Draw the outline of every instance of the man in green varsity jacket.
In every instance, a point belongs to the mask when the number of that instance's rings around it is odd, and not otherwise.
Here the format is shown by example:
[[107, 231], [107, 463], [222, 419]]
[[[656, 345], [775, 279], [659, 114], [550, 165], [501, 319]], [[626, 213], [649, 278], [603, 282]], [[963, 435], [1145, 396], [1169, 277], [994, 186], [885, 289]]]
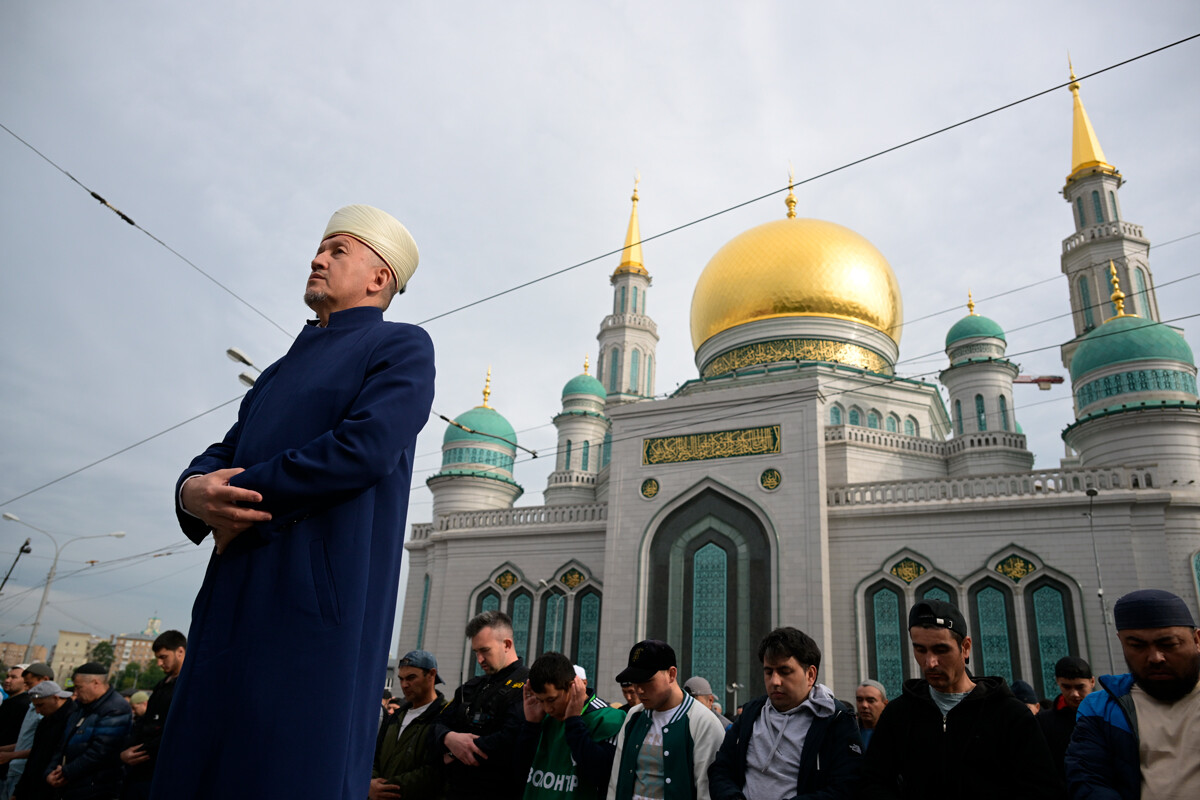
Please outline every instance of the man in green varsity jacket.
[[606, 792], [615, 749], [615, 740], [626, 715], [590, 693], [569, 659], [561, 653], [550, 652], [542, 655], [531, 665], [528, 678], [523, 690], [525, 723], [519, 735], [515, 757], [516, 767], [525, 783], [523, 796], [524, 800], [560, 800], [564, 798], [587, 800], [603, 797]]
[[678, 683], [675, 651], [666, 642], [646, 640], [635, 645], [630, 654], [628, 667], [615, 678], [617, 682], [633, 682], [640, 702], [630, 710], [617, 740], [615, 764], [609, 781], [608, 800], [710, 800], [707, 771], [724, 739], [723, 726], [711, 711], [683, 692]]

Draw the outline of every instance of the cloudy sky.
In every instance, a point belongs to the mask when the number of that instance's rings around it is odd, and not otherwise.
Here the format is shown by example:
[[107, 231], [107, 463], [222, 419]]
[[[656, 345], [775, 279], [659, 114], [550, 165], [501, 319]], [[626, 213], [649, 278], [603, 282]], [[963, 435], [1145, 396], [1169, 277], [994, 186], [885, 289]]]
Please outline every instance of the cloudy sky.
[[[0, 130], [0, 218], [5, 296], [0, 417], [0, 507], [60, 540], [124, 530], [125, 538], [82, 541], [66, 546], [37, 640], [52, 645], [60, 628], [109, 633], [140, 630], [152, 614], [185, 631], [210, 547], [183, 544], [172, 513], [172, 485], [187, 462], [231, 425], [242, 388], [224, 350], [236, 345], [262, 367], [282, 355], [307, 314], [300, 298], [317, 239], [333, 209], [357, 201], [384, 207], [408, 224], [422, 249], [422, 268], [387, 317], [415, 322], [621, 247], [635, 170], [640, 171], [642, 235], [653, 235], [785, 186], [789, 161], [803, 179], [1066, 81], [1068, 50], [1081, 76], [1200, 32], [1200, 6], [1194, 3], [1038, 2], [994, 4], [674, 3], [90, 3], [43, 0], [0, 9], [0, 122], [210, 276], [212, 280], [118, 217], [9, 133]], [[836, 221], [865, 235], [889, 258], [905, 295], [900, 374], [929, 376], [943, 366], [942, 340], [972, 288], [982, 312], [1009, 330], [1009, 350], [1027, 374], [1063, 374], [1056, 345], [1072, 335], [1058, 256], [1073, 219], [1059, 192], [1070, 167], [1071, 99], [1066, 88], [799, 188], [799, 214]], [[1200, 39], [1083, 81], [1082, 95], [1109, 160], [1127, 177], [1121, 208], [1151, 238], [1154, 279], [1164, 320], [1196, 313], [1200, 298], [1200, 231], [1200, 112], [1196, 92]], [[610, 306], [611, 257], [427, 324], [439, 353], [436, 411], [453, 417], [478, 403], [486, 369], [493, 368], [492, 405], [511, 420], [524, 445], [551, 455], [560, 388], [595, 353], [598, 324]], [[736, 233], [784, 214], [782, 193], [645, 244], [646, 265], [655, 279], [647, 310], [659, 325], [657, 389], [665, 393], [696, 374], [687, 324], [692, 287], [711, 255]], [[47, 538], [11, 522], [0, 523], [0, 567], [6, 569], [27, 535], [34, 538], [0, 598], [0, 640], [27, 641], [53, 551]], [[1071, 410], [1069, 389], [1017, 388], [1016, 408], [1040, 467], [1057, 467]], [[437, 470], [443, 423], [432, 420], [419, 441], [410, 521], [427, 521], [432, 506], [423, 479]], [[518, 465], [524, 504], [540, 504], [551, 457]], [[174, 426], [170, 432], [43, 489], [29, 491]], [[1197, 349], [1200, 320], [1184, 320], [1188, 341]]]

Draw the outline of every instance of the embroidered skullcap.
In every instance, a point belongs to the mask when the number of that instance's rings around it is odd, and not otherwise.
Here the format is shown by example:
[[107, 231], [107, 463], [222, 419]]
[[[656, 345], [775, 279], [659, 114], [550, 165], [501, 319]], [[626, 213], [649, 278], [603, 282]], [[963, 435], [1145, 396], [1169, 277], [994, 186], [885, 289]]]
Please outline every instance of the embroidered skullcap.
[[1144, 589], [1132, 592], [1120, 598], [1114, 608], [1114, 618], [1117, 630], [1148, 629], [1175, 627], [1196, 628], [1187, 604], [1179, 597], [1167, 591], [1156, 589]]
[[330, 219], [322, 239], [339, 234], [349, 235], [370, 247], [391, 269], [397, 281], [397, 290], [402, 291], [418, 266], [419, 254], [415, 241], [405, 226], [389, 214], [377, 208], [365, 205], [350, 205], [337, 210]]

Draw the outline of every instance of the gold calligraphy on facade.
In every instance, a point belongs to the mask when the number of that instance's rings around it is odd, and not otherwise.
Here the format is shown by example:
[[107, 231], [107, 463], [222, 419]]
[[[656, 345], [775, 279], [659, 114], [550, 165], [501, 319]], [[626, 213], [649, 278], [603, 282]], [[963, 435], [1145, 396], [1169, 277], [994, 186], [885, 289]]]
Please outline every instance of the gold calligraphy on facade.
[[716, 357], [705, 366], [702, 373], [705, 378], [723, 374], [742, 367], [785, 361], [817, 361], [843, 364], [873, 372], [891, 374], [892, 368], [888, 361], [876, 352], [855, 344], [826, 340], [800, 339], [780, 339], [741, 346]]
[[902, 580], [907, 584], [911, 584], [914, 580], [918, 578], [927, 571], [926, 567], [922, 564], [910, 558], [905, 558], [892, 566], [889, 573], [895, 576]]
[[693, 434], [673, 437], [652, 438], [643, 440], [643, 465], [652, 465], [755, 455], [776, 454], [781, 453], [781, 425]]
[[585, 581], [586, 577], [580, 570], [573, 568], [560, 576], [560, 581], [569, 588], [573, 590]]
[[765, 489], [769, 491], [776, 489], [780, 485], [782, 478], [781, 474], [778, 469], [770, 468], [761, 473], [760, 478], [760, 485]]
[[1014, 554], [1000, 562], [995, 568], [997, 572], [1017, 583], [1024, 577], [1028, 575], [1037, 569], [1036, 565], [1019, 556]]
[[507, 570], [496, 577], [495, 581], [502, 589], [507, 590], [517, 582], [517, 576], [512, 572]]

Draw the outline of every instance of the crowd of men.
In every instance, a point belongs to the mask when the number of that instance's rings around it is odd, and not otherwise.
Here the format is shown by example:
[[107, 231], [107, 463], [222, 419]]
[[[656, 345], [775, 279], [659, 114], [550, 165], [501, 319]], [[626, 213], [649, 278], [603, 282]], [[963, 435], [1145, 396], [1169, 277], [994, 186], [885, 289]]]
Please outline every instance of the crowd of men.
[[437, 800], [599, 798], [616, 800], [781, 800], [785, 798], [920, 798], [964, 795], [977, 798], [1112, 798], [1116, 800], [1176, 800], [1200, 798], [1200, 633], [1184, 600], [1166, 591], [1139, 590], [1119, 599], [1113, 617], [1129, 674], [1095, 678], [1086, 660], [1067, 655], [1054, 666], [1059, 695], [1041, 707], [1029, 684], [970, 672], [972, 641], [964, 616], [952, 603], [921, 601], [909, 611], [908, 634], [921, 677], [906, 681], [900, 696], [889, 698], [882, 683], [865, 679], [856, 688], [853, 702], [840, 701], [819, 678], [821, 652], [813, 638], [790, 626], [771, 631], [757, 647], [767, 694], [746, 702], [731, 721], [720, 715], [710, 684], [698, 675], [680, 684], [676, 655], [670, 644], [652, 639], [636, 643], [617, 678], [626, 704], [607, 703], [589, 688], [586, 673], [559, 652], [544, 653], [527, 667], [514, 649], [512, 622], [503, 612], [487, 611], [471, 620], [465, 632], [482, 674], [467, 681], [448, 699], [436, 686], [442, 682], [434, 655], [422, 650], [407, 653], [396, 670], [403, 699], [387, 699], [377, 739], [369, 798], [433, 798]]
[[139, 691], [123, 695], [110, 686], [108, 667], [92, 661], [73, 669], [71, 692], [54, 681], [55, 673], [46, 663], [19, 664], [9, 669], [4, 681], [5, 700], [0, 706], [0, 800], [143, 800], [149, 798], [159, 746], [175, 686], [186, 652], [186, 637], [174, 629], [158, 636], [152, 646], [157, 662], [165, 674], [151, 692]]

